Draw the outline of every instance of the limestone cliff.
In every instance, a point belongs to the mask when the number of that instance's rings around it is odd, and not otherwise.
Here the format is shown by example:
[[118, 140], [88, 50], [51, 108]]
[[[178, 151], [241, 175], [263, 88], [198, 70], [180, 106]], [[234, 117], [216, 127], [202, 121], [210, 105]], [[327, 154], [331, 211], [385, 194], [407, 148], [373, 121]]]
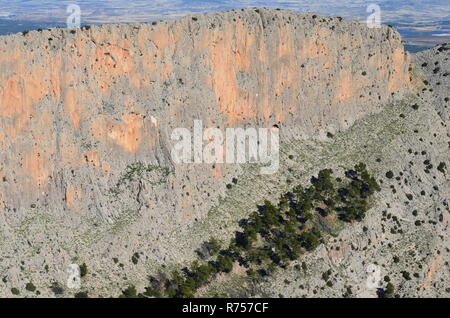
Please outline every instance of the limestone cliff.
[[[45, 215], [51, 224], [46, 231], [36, 231], [36, 243], [47, 252], [34, 256], [34, 264], [53, 263], [56, 271], [72, 258], [82, 255], [110, 254], [110, 244], [124, 244], [130, 250], [150, 250], [158, 261], [182, 259], [176, 253], [149, 243], [204, 218], [225, 194], [227, 183], [242, 172], [242, 167], [226, 165], [174, 165], [170, 157], [172, 129], [179, 127], [191, 128], [195, 119], [202, 119], [205, 127], [263, 127], [280, 126], [283, 141], [325, 137], [326, 133], [343, 131], [365, 115], [379, 112], [382, 106], [411, 92], [410, 59], [404, 51], [399, 34], [392, 28], [369, 29], [364, 24], [307, 14], [259, 9], [190, 16], [176, 21], [142, 24], [94, 26], [75, 30], [54, 29], [0, 37], [0, 217], [3, 235], [12, 234], [32, 217]], [[135, 161], [169, 170], [163, 182], [153, 185], [134, 179], [125, 180], [124, 175]], [[15, 244], [4, 242], [3, 253], [11, 253]], [[119, 191], [112, 191], [123, 180], [130, 182]], [[9, 274], [18, 281], [22, 274]], [[66, 252], [54, 253], [60, 245]], [[19, 244], [25, 244], [26, 239], [17, 237]], [[143, 173], [136, 168], [131, 173]]]
[[[369, 29], [365, 25], [305, 14], [301, 15], [281, 11], [250, 10], [189, 17], [173, 22], [138, 25], [110, 25], [73, 31], [59, 29], [2, 37], [0, 45], [0, 62], [1, 178], [1, 205], [18, 210], [28, 210], [32, 203], [38, 208], [79, 211], [94, 205], [100, 214], [110, 214], [110, 207], [94, 190], [107, 180], [112, 180], [131, 162], [138, 160], [169, 167], [170, 131], [175, 127], [191, 127], [194, 119], [203, 119], [205, 126], [238, 127], [250, 124], [262, 127], [279, 123], [291, 136], [310, 137], [325, 131], [344, 129], [363, 115], [376, 111], [378, 105], [385, 103], [395, 94], [403, 93], [409, 86], [408, 61], [397, 33], [392, 28]], [[224, 173], [217, 167], [204, 172], [206, 176], [221, 177]], [[175, 200], [176, 207], [191, 210], [191, 201]], [[173, 182], [174, 192], [180, 193], [176, 187], [179, 182]]]

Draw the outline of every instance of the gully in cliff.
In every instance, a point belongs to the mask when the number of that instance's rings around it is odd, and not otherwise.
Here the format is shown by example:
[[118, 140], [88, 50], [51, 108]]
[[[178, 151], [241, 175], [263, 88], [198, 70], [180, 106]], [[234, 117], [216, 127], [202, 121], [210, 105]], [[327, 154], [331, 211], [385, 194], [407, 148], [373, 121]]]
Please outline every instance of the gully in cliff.
[[176, 164], [190, 164], [194, 163], [198, 164], [202, 163], [211, 164], [216, 163], [239, 164], [249, 163], [262, 165], [260, 172], [262, 174], [273, 174], [277, 172], [279, 167], [279, 129], [276, 125], [270, 128], [256, 128], [252, 127], [242, 128], [226, 128], [225, 132], [218, 128], [211, 128], [203, 129], [203, 125], [201, 120], [194, 120], [193, 135], [188, 128], [178, 128], [174, 129], [171, 135], [171, 139], [178, 142], [173, 146], [171, 153], [172, 159]]

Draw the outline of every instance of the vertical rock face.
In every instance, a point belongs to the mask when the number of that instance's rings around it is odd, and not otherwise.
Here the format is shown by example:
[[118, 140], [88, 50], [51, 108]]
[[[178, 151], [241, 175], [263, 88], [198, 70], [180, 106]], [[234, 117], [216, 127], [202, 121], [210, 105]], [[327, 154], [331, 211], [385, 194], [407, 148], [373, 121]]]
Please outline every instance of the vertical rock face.
[[[219, 199], [231, 177], [239, 173], [240, 167], [220, 164], [174, 165], [169, 154], [174, 143], [169, 139], [173, 129], [179, 127], [191, 128], [194, 120], [201, 119], [205, 127], [281, 127], [282, 139], [321, 137], [328, 131], [344, 130], [360, 117], [378, 111], [381, 105], [410, 91], [409, 60], [403, 49], [399, 35], [392, 28], [369, 29], [365, 25], [312, 15], [260, 9], [201, 15], [156, 24], [95, 26], [75, 31], [57, 29], [0, 37], [0, 201], [1, 218], [9, 225], [33, 213], [44, 212], [64, 221], [66, 231], [78, 231], [79, 222], [93, 219], [102, 222], [112, 222], [125, 211], [144, 212], [146, 218], [140, 222], [143, 231], [165, 232], [204, 216]], [[152, 178], [162, 178], [164, 182], [143, 183], [136, 177], [148, 172], [144, 166], [129, 167], [134, 161], [168, 169], [169, 175], [161, 176], [156, 169]], [[126, 181], [126, 186], [116, 189]]]
[[432, 98], [435, 99], [436, 110], [443, 120], [447, 120], [449, 118], [450, 100], [450, 61], [448, 57], [448, 53], [450, 50], [450, 42], [442, 45], [434, 47], [433, 49], [422, 51], [414, 55], [414, 62], [419, 68], [423, 74], [424, 78], [428, 78], [425, 82], [426, 86], [433, 85], [431, 90], [429, 86], [422, 89], [427, 90], [431, 92], [435, 91]]

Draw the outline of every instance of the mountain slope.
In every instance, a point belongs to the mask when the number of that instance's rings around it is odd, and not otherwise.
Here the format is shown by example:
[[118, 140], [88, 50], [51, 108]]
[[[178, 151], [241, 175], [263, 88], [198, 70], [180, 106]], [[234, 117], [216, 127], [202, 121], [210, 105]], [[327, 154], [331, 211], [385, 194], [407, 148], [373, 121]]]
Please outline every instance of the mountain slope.
[[[448, 175], [432, 169], [430, 174], [423, 175], [420, 161], [430, 160], [434, 167], [448, 159], [446, 119], [437, 115], [433, 92], [427, 90], [416, 96], [425, 86], [419, 78], [427, 75], [415, 70], [397, 32], [389, 27], [370, 29], [359, 23], [285, 11], [259, 9], [191, 16], [170, 23], [95, 26], [74, 31], [55, 29], [1, 37], [0, 110], [0, 167], [1, 255], [0, 274], [6, 278], [0, 290], [1, 296], [11, 296], [11, 289], [32, 281], [44, 296], [54, 294], [48, 287], [54, 280], [63, 285], [67, 280], [66, 265], [87, 263], [90, 272], [81, 285], [93, 296], [117, 295], [130, 282], [141, 289], [147, 284], [147, 276], [162, 267], [178, 267], [196, 258], [195, 249], [212, 235], [227, 241], [238, 228], [237, 221], [250, 213], [265, 199], [275, 199], [289, 187], [288, 178], [304, 182], [323, 168], [351, 167], [359, 161], [367, 162], [381, 180], [388, 169], [408, 176], [408, 187], [393, 193], [388, 181], [383, 182], [383, 190], [367, 221], [370, 229], [360, 236], [360, 226], [342, 232], [344, 245], [373, 235], [379, 244], [372, 253], [350, 253], [346, 262], [356, 270], [350, 279], [362, 280], [364, 264], [375, 261], [383, 251], [379, 219], [385, 205], [397, 203], [391, 212], [406, 218], [412, 205], [402, 206], [404, 194], [413, 192], [419, 206], [439, 220], [446, 207], [437, 203], [448, 195]], [[181, 165], [173, 164], [170, 154], [173, 144], [170, 138], [172, 130], [179, 127], [191, 128], [195, 119], [203, 120], [204, 127], [281, 127], [282, 157], [280, 170], [274, 175], [260, 176], [258, 166], [215, 164]], [[420, 236], [428, 235], [431, 246], [438, 246], [443, 257], [448, 257], [435, 235], [445, 235], [448, 218], [436, 232], [431, 225], [420, 226]], [[344, 288], [342, 283], [331, 292], [313, 293], [314, 287], [307, 289], [306, 296], [340, 296]], [[263, 293], [296, 295], [297, 291], [278, 287]], [[403, 152], [410, 149], [417, 153], [410, 168]], [[421, 186], [416, 177], [426, 180], [426, 195], [420, 196]], [[310, 257], [324, 257], [328, 245]], [[308, 272], [312, 287], [317, 279], [317, 273]], [[442, 285], [423, 293], [439, 294]], [[402, 236], [388, 235], [385, 245]], [[404, 289], [404, 295], [413, 294], [413, 287]], [[326, 138], [327, 133], [335, 134], [335, 139]], [[76, 291], [66, 289], [65, 297]]]

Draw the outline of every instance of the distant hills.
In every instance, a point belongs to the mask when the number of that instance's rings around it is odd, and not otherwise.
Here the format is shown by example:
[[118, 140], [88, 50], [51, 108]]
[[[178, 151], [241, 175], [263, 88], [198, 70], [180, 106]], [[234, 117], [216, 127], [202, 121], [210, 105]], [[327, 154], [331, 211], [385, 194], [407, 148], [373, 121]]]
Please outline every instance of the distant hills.
[[[148, 2], [143, 0], [88, 1], [80, 0], [79, 4], [82, 12], [82, 21], [86, 24], [145, 22], [161, 20], [170, 20], [181, 17], [188, 13], [216, 11], [223, 11], [248, 7], [263, 7], [288, 9], [299, 12], [314, 12], [322, 15], [337, 16], [354, 19], [363, 22], [370, 13], [366, 13], [368, 2], [364, 1], [344, 0], [339, 1], [329, 0], [276, 1], [272, 0], [263, 1], [259, 0], [243, 2], [232, 0], [161, 0]], [[415, 1], [407, 0], [382, 0], [377, 2], [381, 9], [382, 24], [391, 24], [397, 28], [407, 44], [407, 48], [412, 51], [416, 51], [450, 41], [450, 4], [440, 0], [419, 0]], [[73, 2], [67, 1], [43, 0], [20, 0], [12, 2], [3, 3], [0, 13], [0, 35], [41, 28], [64, 25], [67, 16], [66, 7]]]

